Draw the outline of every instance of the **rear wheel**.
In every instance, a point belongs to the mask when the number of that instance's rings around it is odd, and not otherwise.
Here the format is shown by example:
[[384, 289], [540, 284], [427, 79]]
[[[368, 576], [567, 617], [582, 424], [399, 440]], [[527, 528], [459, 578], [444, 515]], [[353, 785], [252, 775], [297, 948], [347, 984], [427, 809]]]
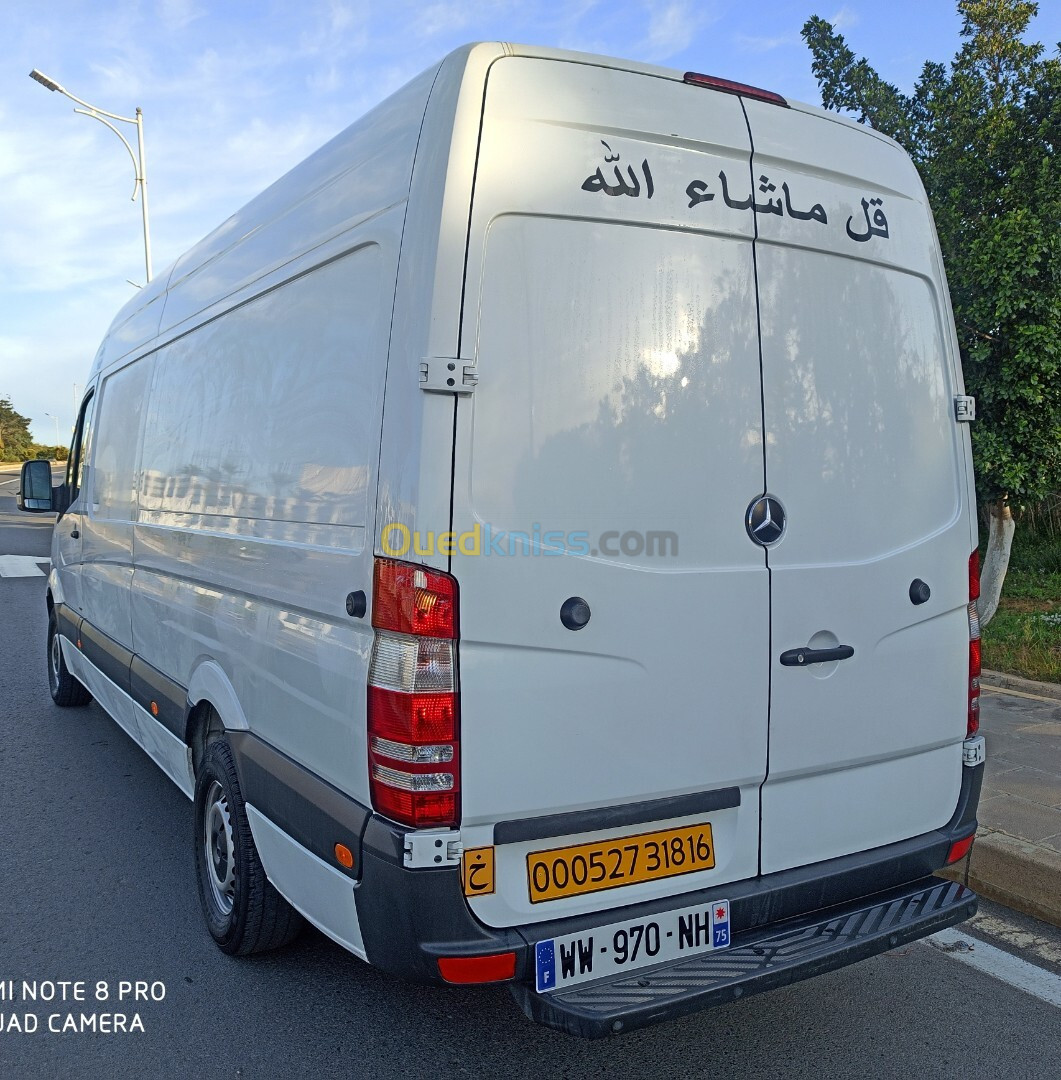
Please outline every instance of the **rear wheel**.
[[200, 899], [208, 928], [218, 946], [229, 955], [243, 955], [278, 948], [295, 939], [304, 924], [301, 916], [284, 900], [267, 879], [252, 838], [231, 748], [223, 737], [209, 744], [195, 782], [195, 852]]
[[87, 705], [92, 699], [87, 689], [71, 675], [65, 663], [55, 612], [51, 610], [49, 615], [47, 647], [48, 657], [48, 674], [49, 688], [53, 701], [61, 707], [77, 707]]

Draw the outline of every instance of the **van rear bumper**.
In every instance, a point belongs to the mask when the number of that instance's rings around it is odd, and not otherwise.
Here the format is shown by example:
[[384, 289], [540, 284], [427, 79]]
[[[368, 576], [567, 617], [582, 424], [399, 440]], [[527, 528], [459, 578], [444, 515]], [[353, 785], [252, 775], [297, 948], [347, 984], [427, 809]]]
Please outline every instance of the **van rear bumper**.
[[[442, 982], [436, 961], [445, 956], [475, 956], [512, 951], [517, 955], [513, 994], [531, 1018], [568, 1032], [593, 1038], [640, 1026], [802, 979], [867, 957], [956, 923], [974, 914], [978, 898], [966, 887], [931, 877], [945, 864], [952, 843], [973, 833], [984, 765], [963, 768], [961, 794], [952, 819], [943, 828], [891, 845], [773, 874], [640, 904], [519, 927], [493, 928], [476, 921], [464, 899], [458, 868], [407, 870], [402, 863], [405, 831], [377, 817], [371, 818], [362, 840], [362, 877], [354, 893], [368, 961], [384, 969], [419, 981]], [[534, 944], [622, 920], [645, 921], [670, 908], [709, 905], [720, 900], [730, 901], [733, 946], [724, 952], [705, 954], [616, 979], [599, 981], [541, 995], [534, 990]]]
[[528, 982], [514, 984], [512, 994], [531, 1019], [567, 1033], [588, 1038], [602, 1038], [783, 986], [859, 961], [943, 929], [974, 915], [978, 897], [963, 885], [930, 877], [904, 887], [763, 930], [735, 937], [734, 947], [547, 994], [538, 994]]

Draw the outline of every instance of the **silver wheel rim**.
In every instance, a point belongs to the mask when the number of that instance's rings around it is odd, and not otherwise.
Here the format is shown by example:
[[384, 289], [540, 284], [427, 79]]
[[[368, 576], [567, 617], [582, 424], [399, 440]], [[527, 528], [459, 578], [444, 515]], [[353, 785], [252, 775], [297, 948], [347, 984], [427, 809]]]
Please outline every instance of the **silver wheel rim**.
[[50, 648], [50, 661], [51, 673], [54, 685], [58, 685], [59, 681], [61, 657], [61, 647], [58, 633], [53, 633]]
[[222, 914], [227, 916], [232, 912], [235, 894], [235, 864], [234, 840], [227, 797], [221, 784], [213, 780], [207, 794], [204, 824], [204, 840], [208, 882], [214, 902]]

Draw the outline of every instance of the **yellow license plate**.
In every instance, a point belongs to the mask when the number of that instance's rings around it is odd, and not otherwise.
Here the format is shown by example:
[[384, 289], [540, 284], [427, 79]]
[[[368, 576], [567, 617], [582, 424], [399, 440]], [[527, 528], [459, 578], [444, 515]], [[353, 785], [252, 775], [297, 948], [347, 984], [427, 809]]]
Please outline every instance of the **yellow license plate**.
[[527, 857], [529, 894], [533, 904], [711, 869], [715, 866], [715, 854], [710, 823], [703, 823], [633, 836], [530, 853]]

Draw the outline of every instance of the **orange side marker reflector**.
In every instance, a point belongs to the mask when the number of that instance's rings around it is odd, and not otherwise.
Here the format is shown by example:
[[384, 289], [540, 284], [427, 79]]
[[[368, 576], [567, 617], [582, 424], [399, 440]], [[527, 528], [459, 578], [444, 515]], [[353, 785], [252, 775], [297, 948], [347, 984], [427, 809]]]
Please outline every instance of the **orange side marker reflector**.
[[350, 849], [342, 844], [336, 843], [334, 849], [334, 853], [337, 860], [341, 865], [348, 869], [352, 869], [354, 865], [354, 858]]
[[153, 716], [157, 717], [159, 713], [159, 707], [156, 701], [150, 701], [150, 710]]
[[495, 982], [513, 979], [515, 975], [516, 952], [507, 952], [488, 956], [446, 957], [438, 959], [439, 971], [445, 981], [454, 984], [471, 984]]
[[952, 844], [946, 860], [947, 865], [957, 862], [966, 856], [970, 849], [975, 838], [975, 833]]

